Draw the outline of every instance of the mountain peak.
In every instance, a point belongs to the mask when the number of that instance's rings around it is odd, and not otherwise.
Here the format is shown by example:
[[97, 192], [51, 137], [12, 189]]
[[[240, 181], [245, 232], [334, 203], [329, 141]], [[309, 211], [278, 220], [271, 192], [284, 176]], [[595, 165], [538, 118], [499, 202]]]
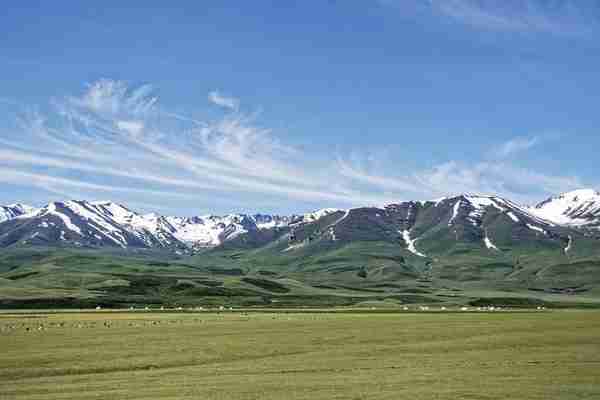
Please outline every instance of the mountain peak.
[[592, 226], [600, 224], [600, 192], [593, 189], [581, 189], [563, 193], [558, 196], [549, 198], [529, 210], [539, 217], [559, 224], [583, 226], [583, 225]]
[[585, 189], [580, 189], [562, 193], [557, 198], [563, 199], [567, 199], [573, 201], [583, 201], [596, 199], [600, 199], [600, 192], [594, 189], [587, 188]]
[[455, 197], [463, 197], [469, 199], [469, 198], [473, 198], [478, 199], [478, 198], [491, 199], [495, 199], [500, 198], [497, 196], [488, 194], [474, 193], [463, 193]]
[[122, 206], [118, 204], [109, 200], [99, 200], [95, 201], [87, 201], [87, 203], [97, 206], [110, 206], [115, 205], [120, 206]]
[[29, 206], [21, 203], [15, 203], [7, 205], [0, 206], [0, 222], [2, 222], [10, 219], [24, 216], [36, 213], [39, 210], [34, 207]]
[[316, 210], [315, 211], [308, 213], [304, 214], [304, 217], [303, 215], [305, 221], [315, 221], [325, 216], [342, 210], [334, 208], [326, 208], [322, 209]]

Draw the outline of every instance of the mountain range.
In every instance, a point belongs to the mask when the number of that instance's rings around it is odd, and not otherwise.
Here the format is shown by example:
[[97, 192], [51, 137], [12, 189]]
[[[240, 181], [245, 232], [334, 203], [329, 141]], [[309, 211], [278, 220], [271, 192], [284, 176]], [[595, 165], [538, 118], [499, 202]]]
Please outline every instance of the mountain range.
[[349, 209], [325, 209], [298, 215], [238, 214], [182, 217], [138, 213], [111, 201], [74, 201], [54, 202], [38, 209], [19, 204], [0, 207], [0, 307], [43, 306], [90, 306], [98, 302], [108, 306], [128, 306], [134, 304], [220, 304], [285, 306], [330, 305], [352, 305], [382, 301], [386, 304], [426, 303], [513, 304], [516, 298], [528, 305], [544, 302], [562, 302], [600, 305], [600, 192], [584, 189], [556, 195], [533, 206], [525, 206], [498, 196], [463, 194], [430, 201], [408, 201], [377, 207], [361, 207]]
[[146, 214], [139, 214], [122, 205], [108, 201], [80, 201], [72, 200], [63, 202], [53, 202], [39, 209], [19, 204], [0, 206], [0, 246], [70, 244], [76, 246], [93, 246], [97, 247], [110, 246], [140, 248], [160, 248], [178, 250], [184, 250], [194, 248], [213, 247], [244, 233], [287, 226], [295, 222], [312, 220], [326, 211], [300, 216], [255, 215], [235, 214], [220, 216], [211, 215], [188, 217], [163, 216], [154, 213]]
[[[183, 252], [217, 247], [235, 239], [246, 241], [279, 233], [301, 231], [303, 226], [316, 224], [324, 217], [334, 221], [323, 234], [337, 241], [350, 241], [367, 237], [371, 240], [391, 237], [404, 242], [404, 246], [415, 255], [423, 256], [427, 247], [435, 255], [435, 243], [435, 238], [441, 235], [453, 235], [456, 241], [478, 242], [490, 250], [498, 250], [500, 246], [518, 245], [523, 239], [566, 243], [562, 248], [567, 251], [569, 239], [580, 235], [593, 236], [596, 230], [600, 234], [600, 193], [589, 188], [561, 194], [543, 201], [530, 208], [497, 196], [462, 195], [430, 201], [410, 201], [378, 207], [365, 207], [346, 210], [336, 209], [323, 209], [311, 213], [285, 216], [261, 214], [233, 214], [221, 216], [212, 215], [188, 217], [163, 216], [154, 213], [140, 214], [122, 205], [108, 201], [75, 201], [53, 202], [39, 209], [21, 204], [0, 206], [0, 247], [23, 245], [69, 245], [85, 247], [157, 248]], [[303, 246], [300, 240], [295, 248]], [[504, 233], [498, 234], [501, 227]]]

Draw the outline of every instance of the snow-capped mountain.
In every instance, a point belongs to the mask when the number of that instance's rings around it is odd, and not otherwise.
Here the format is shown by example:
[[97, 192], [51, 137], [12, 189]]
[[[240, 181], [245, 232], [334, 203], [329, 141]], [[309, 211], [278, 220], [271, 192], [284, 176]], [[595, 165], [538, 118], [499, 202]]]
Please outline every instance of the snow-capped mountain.
[[[381, 241], [402, 243], [409, 252], [421, 257], [440, 251], [449, 251], [457, 242], [492, 252], [532, 243], [572, 250], [580, 243], [578, 228], [600, 227], [600, 194], [592, 190], [577, 190], [549, 199], [533, 207], [524, 207], [502, 197], [465, 194], [432, 201], [404, 202], [378, 207], [364, 207], [347, 210], [328, 208], [300, 215], [283, 216], [260, 214], [232, 214], [221, 216], [210, 215], [190, 217], [165, 216], [157, 214], [141, 214], [110, 201], [77, 201], [53, 202], [40, 209], [19, 205], [0, 207], [0, 247], [15, 245], [49, 245], [62, 244], [80, 246], [165, 249], [182, 252], [220, 246], [227, 242], [230, 247], [242, 246], [247, 249], [286, 239], [281, 243], [288, 252], [318, 243], [321, 239], [337, 243], [360, 241]], [[588, 230], [585, 236], [591, 238], [596, 236]]]
[[553, 249], [558, 255], [577, 251], [584, 242], [581, 234], [569, 228], [565, 228], [540, 218], [529, 212], [526, 208], [501, 197], [464, 194], [432, 201], [413, 201], [389, 204], [381, 207], [364, 207], [325, 213], [315, 221], [291, 226], [289, 234], [273, 238], [268, 241], [252, 240], [230, 242], [228, 248], [237, 243], [240, 249], [248, 248], [248, 242], [272, 254], [280, 253], [290, 257], [322, 252], [326, 249], [341, 249], [348, 245], [360, 243], [365, 246], [386, 243], [404, 250], [407, 255], [415, 256], [422, 260], [437, 259], [455, 254], [479, 254], [485, 257], [501, 256], [507, 252], [515, 250], [520, 253], [534, 249]]
[[36, 211], [10, 219], [0, 225], [0, 245], [10, 245], [15, 243], [41, 245], [67, 242], [75, 245], [90, 246], [147, 247], [179, 247], [180, 243], [169, 231], [162, 219], [152, 221], [120, 205], [110, 202], [65, 201], [67, 202], [54, 202]]
[[28, 214], [33, 213], [38, 210], [33, 207], [27, 205], [21, 204], [10, 204], [12, 205], [0, 206], [0, 223], [16, 217], [22, 216]]
[[306, 213], [296, 219], [293, 223], [304, 223], [313, 222], [318, 220], [326, 216], [337, 212], [344, 211], [344, 210], [333, 208], [324, 208], [310, 213]]
[[219, 216], [208, 215], [188, 218], [176, 217], [165, 217], [172, 228], [171, 232], [177, 239], [184, 243], [193, 245], [197, 247], [211, 247], [216, 246], [241, 234], [253, 231], [287, 226], [292, 221], [293, 217], [265, 215], [261, 214], [249, 215], [241, 214], [229, 214], [231, 215]]
[[[410, 253], [425, 258], [428, 251], [437, 252], [447, 251], [457, 244], [479, 247], [493, 252], [500, 251], [500, 247], [513, 247], [534, 241], [562, 241], [556, 225], [533, 214], [523, 207], [509, 200], [495, 196], [463, 194], [458, 196], [423, 202], [407, 202], [388, 205], [382, 208], [364, 209], [362, 218], [367, 214], [374, 215], [376, 223], [380, 225], [379, 232], [396, 232]], [[344, 224], [355, 224], [352, 211]], [[383, 236], [376, 240], [386, 240]], [[341, 231], [337, 236], [344, 237]]]
[[543, 219], [532, 213], [525, 207], [523, 207], [509, 200], [495, 196], [489, 196], [464, 194], [459, 196], [436, 201], [435, 206], [436, 207], [452, 204], [452, 214], [447, 222], [449, 227], [461, 220], [461, 219], [475, 226], [481, 226], [486, 213], [492, 209], [502, 214], [517, 224], [523, 225], [532, 230], [540, 232], [544, 228], [553, 224]]
[[149, 214], [139, 214], [122, 205], [107, 201], [68, 201], [51, 203], [40, 209], [23, 206], [10, 206], [2, 207], [4, 219], [0, 225], [0, 247], [18, 243], [23, 244], [41, 245], [62, 242], [85, 246], [106, 246], [179, 249], [184, 250], [190, 247], [213, 247], [239, 235], [248, 232], [287, 226], [295, 217], [257, 214], [253, 215], [235, 214], [223, 216], [200, 216], [187, 218]]
[[560, 225], [584, 227], [600, 227], [600, 192], [590, 189], [582, 189], [564, 193], [548, 199], [529, 209], [532, 214], [544, 219]]

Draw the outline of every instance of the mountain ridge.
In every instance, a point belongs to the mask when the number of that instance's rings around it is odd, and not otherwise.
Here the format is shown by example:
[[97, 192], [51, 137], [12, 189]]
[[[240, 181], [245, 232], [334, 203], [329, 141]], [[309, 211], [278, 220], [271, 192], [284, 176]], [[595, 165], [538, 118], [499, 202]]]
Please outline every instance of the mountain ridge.
[[[203, 246], [219, 245], [221, 241], [252, 229], [271, 229], [289, 223], [293, 217], [284, 216], [232, 214], [221, 216], [176, 217], [159, 215], [154, 213], [140, 214], [123, 205], [108, 201], [69, 200], [64, 202], [52, 202], [44, 207], [34, 210], [31, 206], [21, 209], [4, 207], [6, 217], [0, 224], [0, 245], [10, 245], [19, 241], [34, 244], [41, 244], [43, 238], [48, 242], [56, 241], [57, 235], [59, 241], [76, 244], [96, 245], [100, 246], [107, 245], [142, 247], [181, 247], [182, 243], [190, 243]], [[185, 228], [190, 226], [203, 229], [190, 230]]]
[[[454, 234], [457, 241], [461, 235], [469, 234], [478, 236], [487, 249], [498, 250], [493, 238], [493, 230], [484, 220], [493, 212], [511, 224], [511, 231], [528, 230], [538, 236], [547, 235], [559, 228], [576, 229], [600, 229], [600, 193], [591, 189], [581, 189], [551, 197], [532, 207], [523, 206], [498, 196], [467, 193], [435, 200], [391, 203], [380, 207], [360, 207], [349, 209], [326, 208], [309, 213], [283, 216], [266, 214], [242, 214], [210, 215], [187, 217], [167, 216], [154, 213], [141, 214], [131, 210], [126, 206], [107, 200], [99, 201], [72, 200], [61, 202], [53, 202], [39, 209], [18, 203], [0, 207], [0, 246], [70, 244], [77, 246], [105, 246], [153, 248], [169, 249], [177, 252], [217, 247], [240, 236], [261, 236], [257, 232], [275, 229], [293, 233], [304, 224], [314, 224], [329, 216], [339, 214], [339, 220], [336, 225], [358, 210], [371, 210], [375, 219], [381, 214], [396, 214], [392, 229], [415, 255], [424, 256], [423, 252], [417, 250], [415, 242], [421, 240], [425, 230], [431, 235], [434, 224], [441, 224], [433, 230], [439, 232], [445, 226]], [[365, 231], [377, 226], [377, 220], [367, 219], [360, 223]], [[326, 233], [337, 240], [344, 239], [344, 235], [336, 234], [336, 226], [329, 226]], [[427, 218], [433, 218], [435, 223], [426, 223]]]

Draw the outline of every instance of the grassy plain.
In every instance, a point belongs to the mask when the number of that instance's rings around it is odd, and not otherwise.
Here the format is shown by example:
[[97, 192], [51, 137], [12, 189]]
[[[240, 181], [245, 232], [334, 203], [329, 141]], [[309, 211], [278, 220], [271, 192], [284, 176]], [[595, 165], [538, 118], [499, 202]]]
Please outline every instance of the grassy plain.
[[119, 312], [0, 314], [0, 399], [332, 399], [587, 399], [600, 398], [600, 311], [563, 311], [434, 313], [416, 312], [289, 312], [199, 312], [195, 313]]

